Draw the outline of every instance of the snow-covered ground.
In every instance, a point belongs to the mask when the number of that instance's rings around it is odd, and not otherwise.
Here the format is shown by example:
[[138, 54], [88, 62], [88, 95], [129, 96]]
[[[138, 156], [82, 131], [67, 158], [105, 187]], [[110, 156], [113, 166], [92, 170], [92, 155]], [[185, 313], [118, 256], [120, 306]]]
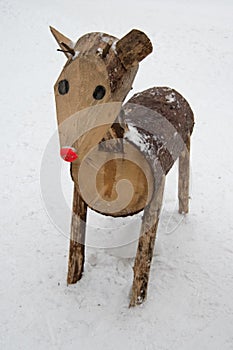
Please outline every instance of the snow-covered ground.
[[[193, 350], [191, 349], [233, 350], [233, 209], [232, 104], [233, 74], [232, 70], [233, 52], [232, 1], [182, 0], [107, 1], [79, 0], [58, 1], [0, 0], [1, 22], [1, 81], [0, 88], [1, 116], [0, 120], [1, 140], [1, 174], [0, 191], [1, 195], [0, 278], [0, 350], [85, 349]], [[100, 248], [107, 234], [111, 234], [114, 240], [118, 231], [123, 238], [127, 232], [139, 232], [140, 216], [126, 220], [107, 219], [90, 212], [88, 219], [88, 234], [89, 244], [84, 278], [77, 284], [67, 287], [66, 280], [68, 241], [70, 217], [64, 214], [63, 221], [67, 228], [67, 234], [60, 232], [49, 219], [42, 200], [40, 188], [40, 167], [45, 148], [56, 127], [53, 85], [65, 62], [64, 55], [55, 51], [57, 47], [48, 29], [52, 25], [74, 40], [87, 32], [102, 31], [121, 37], [134, 27], [145, 31], [153, 42], [155, 52], [142, 62], [134, 84], [134, 92], [154, 86], [172, 86], [186, 97], [195, 112], [196, 124], [192, 140], [192, 181], [190, 214], [182, 220], [177, 211], [177, 168], [168, 175], [166, 193], [150, 280], [148, 299], [142, 306], [128, 310], [129, 294], [133, 276], [132, 269], [133, 261], [126, 246], [124, 250]], [[61, 161], [62, 173], [61, 185], [67, 202], [71, 203], [72, 186], [68, 166]], [[98, 236], [96, 247], [92, 244]]]

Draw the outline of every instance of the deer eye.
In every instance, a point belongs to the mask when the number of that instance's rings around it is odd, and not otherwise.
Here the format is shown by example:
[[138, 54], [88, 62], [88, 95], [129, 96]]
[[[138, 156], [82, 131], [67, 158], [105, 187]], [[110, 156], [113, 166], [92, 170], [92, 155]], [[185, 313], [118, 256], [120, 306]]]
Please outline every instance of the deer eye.
[[103, 86], [100, 85], [96, 87], [93, 93], [93, 95], [94, 99], [99, 100], [100, 100], [105, 96], [106, 90]]
[[61, 80], [58, 84], [58, 90], [61, 95], [67, 94], [69, 90], [69, 82], [66, 80]]

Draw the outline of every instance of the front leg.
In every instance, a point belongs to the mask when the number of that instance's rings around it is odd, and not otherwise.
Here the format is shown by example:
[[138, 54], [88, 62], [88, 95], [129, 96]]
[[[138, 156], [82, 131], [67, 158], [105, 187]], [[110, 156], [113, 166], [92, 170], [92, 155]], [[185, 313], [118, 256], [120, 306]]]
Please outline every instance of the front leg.
[[156, 190], [150, 203], [145, 209], [142, 221], [141, 231], [138, 246], [134, 267], [134, 277], [132, 289], [131, 301], [129, 306], [131, 307], [142, 303], [146, 297], [147, 293], [147, 289], [149, 277], [151, 262], [153, 255], [155, 241], [156, 235], [162, 203], [165, 181], [165, 174], [161, 179], [157, 190]]
[[86, 222], [87, 206], [80, 196], [77, 189], [77, 186], [74, 182], [73, 206], [72, 220], [71, 227], [70, 243], [69, 258], [68, 267], [67, 284], [73, 284], [77, 282], [77, 281], [81, 279], [84, 268], [85, 254], [85, 240]]

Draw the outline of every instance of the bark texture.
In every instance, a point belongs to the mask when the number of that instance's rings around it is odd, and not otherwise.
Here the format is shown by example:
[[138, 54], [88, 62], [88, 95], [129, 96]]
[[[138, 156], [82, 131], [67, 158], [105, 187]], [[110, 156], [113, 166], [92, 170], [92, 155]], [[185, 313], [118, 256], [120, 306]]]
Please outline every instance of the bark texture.
[[121, 62], [125, 68], [126, 69], [128, 69], [134, 66], [135, 66], [148, 55], [152, 52], [153, 48], [151, 43], [148, 37], [143, 32], [134, 29], [131, 31], [116, 43], [116, 48], [119, 59], [120, 58]]
[[87, 206], [78, 193], [76, 185], [74, 184], [73, 207], [71, 227], [70, 247], [69, 254], [68, 268], [67, 283], [69, 284], [73, 284], [77, 282], [77, 281], [81, 279], [84, 268], [85, 254], [85, 238], [86, 222]]
[[145, 209], [142, 221], [141, 232], [139, 240], [137, 252], [135, 260], [134, 269], [134, 277], [132, 289], [132, 293], [130, 303], [130, 307], [141, 304], [147, 296], [147, 289], [148, 285], [150, 268], [153, 255], [156, 233], [158, 226], [160, 212], [162, 204], [165, 180], [165, 175], [160, 180], [159, 186], [153, 197], [151, 202]]
[[184, 214], [188, 213], [189, 209], [189, 188], [190, 168], [190, 136], [189, 136], [186, 143], [186, 147], [181, 154], [179, 158], [179, 177], [178, 188], [179, 208], [179, 213]]

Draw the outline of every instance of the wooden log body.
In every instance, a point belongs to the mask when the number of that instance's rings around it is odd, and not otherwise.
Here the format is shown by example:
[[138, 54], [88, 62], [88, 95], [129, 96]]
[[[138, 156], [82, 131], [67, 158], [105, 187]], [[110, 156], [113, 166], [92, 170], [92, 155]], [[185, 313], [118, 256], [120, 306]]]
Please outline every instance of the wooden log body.
[[113, 128], [110, 134], [104, 138], [98, 147], [91, 151], [81, 164], [73, 163], [71, 169], [72, 177], [76, 184], [80, 195], [90, 208], [105, 215], [118, 216], [132, 215], [144, 209], [150, 202], [154, 191], [156, 191], [161, 177], [167, 174], [176, 160], [186, 148], [189, 141], [189, 136], [192, 132], [194, 123], [193, 112], [185, 99], [176, 90], [165, 87], [149, 89], [133, 96], [122, 108], [121, 115], [121, 123], [117, 123], [119, 130]]

